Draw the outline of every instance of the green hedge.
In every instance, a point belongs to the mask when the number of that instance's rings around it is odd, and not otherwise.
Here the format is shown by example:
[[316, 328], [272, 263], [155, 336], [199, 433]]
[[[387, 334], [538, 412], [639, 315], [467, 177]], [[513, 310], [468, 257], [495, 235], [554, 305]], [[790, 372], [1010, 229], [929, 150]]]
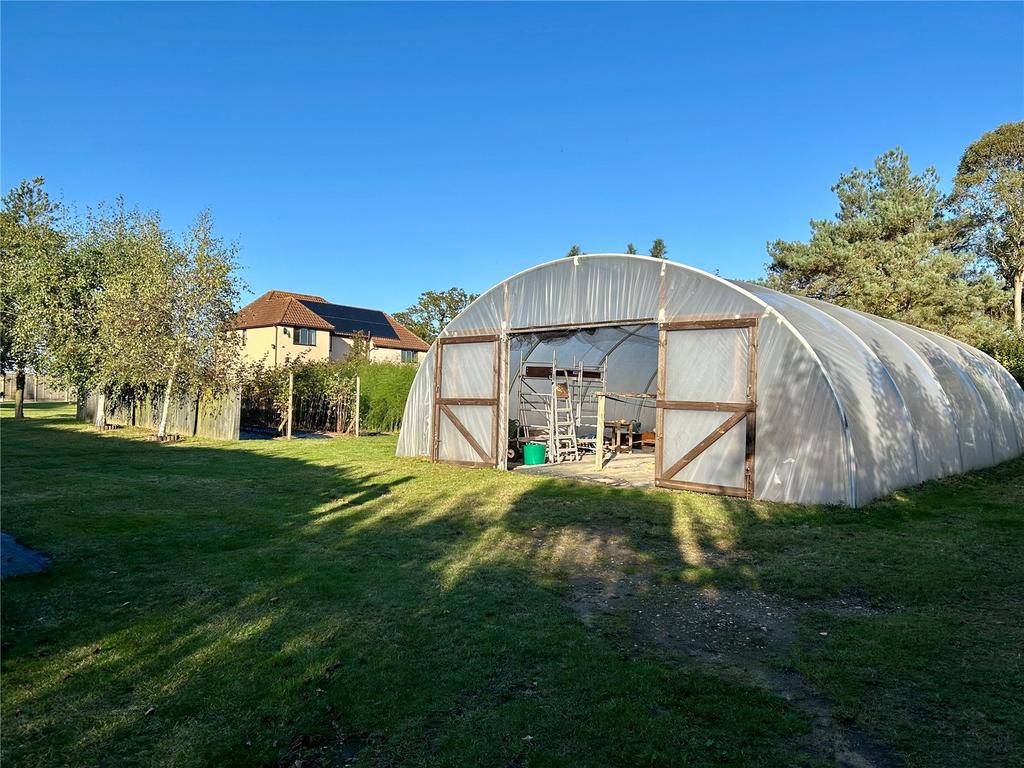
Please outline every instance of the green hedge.
[[361, 429], [367, 430], [394, 431], [400, 427], [407, 398], [418, 367], [412, 364], [362, 362], [348, 364], [360, 378], [361, 405], [360, 409]]
[[[340, 402], [353, 403], [356, 375], [360, 381], [360, 427], [366, 431], [394, 431], [400, 427], [407, 398], [417, 370], [414, 364], [369, 362], [365, 361], [339, 361], [295, 362], [288, 367], [269, 369], [259, 366], [249, 372], [243, 391], [243, 419], [250, 423], [280, 421], [287, 409], [289, 372], [294, 373], [294, 395], [299, 423], [305, 429], [333, 429], [335, 424], [335, 405]], [[341, 419], [347, 423], [348, 415]]]

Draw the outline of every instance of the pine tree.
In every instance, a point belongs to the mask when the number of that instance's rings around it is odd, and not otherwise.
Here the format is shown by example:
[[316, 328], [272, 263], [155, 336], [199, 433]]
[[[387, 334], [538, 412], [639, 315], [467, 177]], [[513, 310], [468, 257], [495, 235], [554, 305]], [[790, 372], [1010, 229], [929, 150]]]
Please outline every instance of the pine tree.
[[870, 170], [852, 169], [832, 187], [839, 200], [839, 210], [834, 220], [811, 220], [811, 237], [808, 243], [777, 240], [769, 245], [768, 285], [781, 291], [812, 297], [956, 336], [977, 345], [997, 332], [999, 323], [993, 318], [1003, 300], [999, 286], [990, 275], [980, 274], [971, 268], [971, 258], [948, 249], [949, 223], [942, 217], [942, 201], [934, 168], [915, 176], [905, 153], [898, 148], [879, 156]]

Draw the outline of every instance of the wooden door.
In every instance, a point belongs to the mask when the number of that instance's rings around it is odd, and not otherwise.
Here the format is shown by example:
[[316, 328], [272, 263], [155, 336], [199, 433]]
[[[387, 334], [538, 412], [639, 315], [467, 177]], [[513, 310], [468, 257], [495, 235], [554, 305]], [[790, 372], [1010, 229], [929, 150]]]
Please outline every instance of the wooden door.
[[498, 444], [498, 422], [501, 348], [499, 337], [489, 335], [445, 338], [438, 340], [436, 354], [431, 461], [470, 466], [497, 466], [499, 457]]
[[758, 317], [691, 320], [661, 323], [659, 329], [659, 357], [656, 411], [656, 486], [752, 498], [754, 487], [757, 388], [757, 341]]

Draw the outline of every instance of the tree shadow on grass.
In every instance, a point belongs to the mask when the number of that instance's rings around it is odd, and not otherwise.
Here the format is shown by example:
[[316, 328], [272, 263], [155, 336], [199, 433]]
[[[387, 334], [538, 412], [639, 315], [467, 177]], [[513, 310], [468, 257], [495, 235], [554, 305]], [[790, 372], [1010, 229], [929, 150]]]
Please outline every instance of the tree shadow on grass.
[[[4, 478], [5, 525], [54, 556], [54, 570], [36, 580], [4, 583], [5, 750], [13, 761], [53, 763], [260, 764], [300, 754], [330, 762], [358, 752], [362, 763], [525, 763], [606, 764], [625, 754], [654, 764], [683, 753], [700, 765], [729, 754], [742, 764], [752, 745], [783, 758], [788, 736], [800, 731], [799, 719], [736, 688], [711, 690], [697, 673], [667, 675], [656, 661], [630, 658], [579, 624], [565, 609], [558, 562], [532, 543], [539, 525], [554, 539], [594, 511], [613, 516], [623, 503], [643, 508], [651, 525], [669, 525], [669, 506], [659, 497], [577, 489], [406, 461], [362, 462], [349, 445], [323, 441], [314, 452], [294, 444], [264, 448], [197, 442], [158, 446], [127, 430], [105, 433], [80, 429], [56, 413], [4, 431], [5, 464], [20, 469]], [[737, 705], [748, 721], [725, 728]], [[639, 526], [634, 547], [646, 540]]]
[[[18, 535], [55, 555], [53, 573], [3, 585], [5, 753], [13, 762], [206, 765], [304, 763], [409, 764], [784, 764], [807, 757], [807, 719], [778, 697], [622, 646], [616, 637], [588, 630], [565, 604], [574, 574], [637, 568], [691, 574], [703, 587], [758, 586], [755, 576], [729, 558], [769, 514], [763, 506], [690, 495], [600, 488], [396, 460], [365, 459], [345, 440], [266, 446], [189, 442], [167, 446], [88, 431], [49, 415], [42, 423], [4, 431], [4, 464], [21, 468], [4, 476], [4, 515]], [[793, 525], [811, 525], [808, 512], [792, 512]]]

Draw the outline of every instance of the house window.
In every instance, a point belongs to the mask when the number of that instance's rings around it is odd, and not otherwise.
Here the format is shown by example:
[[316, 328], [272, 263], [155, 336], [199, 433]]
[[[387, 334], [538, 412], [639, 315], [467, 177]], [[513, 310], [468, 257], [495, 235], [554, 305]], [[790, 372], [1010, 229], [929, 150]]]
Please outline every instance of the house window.
[[406, 363], [412, 363], [416, 362], [416, 357], [417, 353], [412, 350], [401, 350], [401, 362]]
[[316, 333], [315, 329], [305, 328], [296, 328], [294, 334], [294, 343], [297, 345], [312, 346], [316, 346]]

